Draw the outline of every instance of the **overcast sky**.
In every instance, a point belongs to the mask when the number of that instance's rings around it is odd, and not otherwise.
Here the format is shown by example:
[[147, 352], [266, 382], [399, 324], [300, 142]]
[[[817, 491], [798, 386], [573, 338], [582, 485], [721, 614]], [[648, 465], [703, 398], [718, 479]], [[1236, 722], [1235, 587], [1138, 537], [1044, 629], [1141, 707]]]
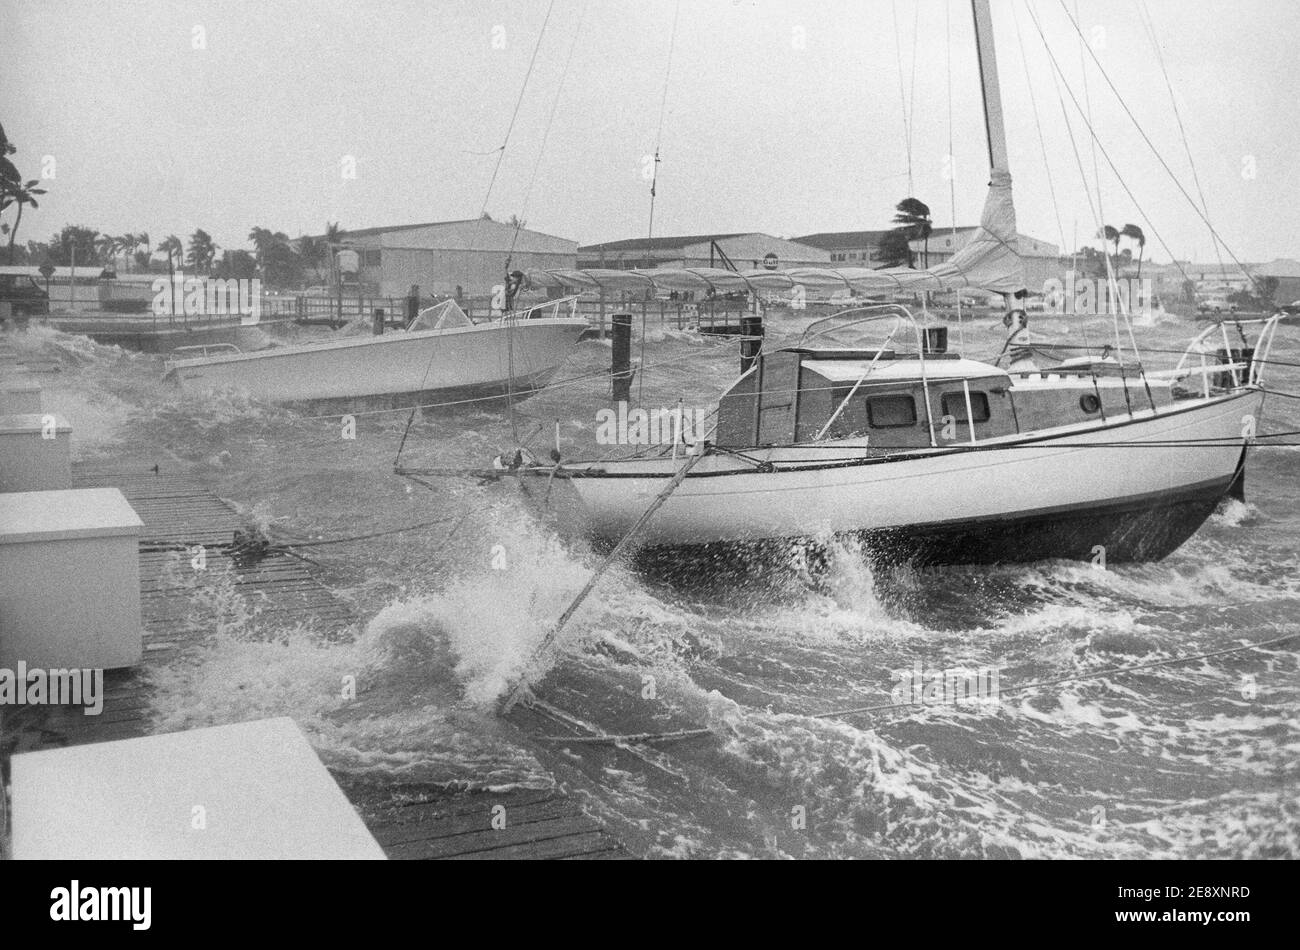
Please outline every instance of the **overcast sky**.
[[[43, 239], [66, 222], [111, 232], [148, 231], [155, 240], [203, 227], [224, 247], [244, 247], [252, 226], [318, 234], [327, 220], [358, 227], [477, 217], [548, 10], [548, 0], [361, 2], [57, 2], [0, 0], [0, 116], [25, 176], [54, 171], [39, 211], [25, 213], [19, 239]], [[951, 168], [957, 224], [977, 221], [988, 174], [969, 2], [965, 0], [821, 0], [682, 0], [674, 34], [675, 0], [555, 0], [487, 209], [500, 219], [519, 213], [533, 228], [587, 243], [646, 235], [650, 223], [644, 156], [662, 150], [654, 234], [759, 230], [782, 235], [888, 226], [894, 204], [909, 192], [905, 115], [911, 111], [912, 192], [930, 205], [937, 225], [952, 223]], [[1300, 5], [1289, 0], [1147, 0], [1213, 224], [1244, 262], [1300, 255], [1300, 49]], [[1081, 102], [1085, 59], [1093, 125], [1145, 215], [1138, 210], [1098, 152], [1103, 220], [1145, 227], [1150, 257], [1214, 260], [1209, 231], [1143, 141], [1069, 24], [1076, 0], [1031, 0], [1048, 42], [1041, 40], [1024, 0], [992, 0], [1021, 232], [1068, 246], [1086, 242], [1098, 228], [1073, 153], [1047, 51], [1054, 53]], [[1102, 65], [1187, 192], [1197, 194], [1158, 60], [1134, 0], [1080, 0], [1079, 21]], [[1093, 155], [1086, 132], [1062, 88], [1093, 195]], [[1026, 64], [1046, 145], [1047, 163], [1039, 140]], [[659, 131], [670, 45], [673, 51], [660, 142]], [[346, 155], [355, 158], [355, 179], [343, 176]]]

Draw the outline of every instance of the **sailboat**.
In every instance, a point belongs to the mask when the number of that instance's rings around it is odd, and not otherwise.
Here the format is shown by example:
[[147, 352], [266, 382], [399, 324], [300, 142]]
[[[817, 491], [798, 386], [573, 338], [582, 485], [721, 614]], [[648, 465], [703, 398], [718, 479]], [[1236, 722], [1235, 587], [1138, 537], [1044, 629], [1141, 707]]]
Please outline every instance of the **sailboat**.
[[165, 379], [177, 382], [183, 389], [239, 391], [269, 402], [317, 407], [370, 405], [416, 405], [433, 400], [443, 402], [503, 396], [524, 397], [550, 381], [590, 323], [577, 312], [577, 296], [569, 296], [510, 313], [486, 323], [473, 323], [452, 300], [421, 311], [406, 328], [370, 336], [348, 336], [245, 353], [228, 344], [200, 347], [201, 355], [185, 355], [167, 362]]
[[[597, 542], [683, 563], [684, 555], [701, 554], [717, 565], [788, 548], [792, 542], [850, 536], [861, 540], [874, 560], [925, 564], [1022, 562], [1056, 558], [1117, 562], [1165, 558], [1191, 536], [1227, 495], [1241, 495], [1247, 458], [1265, 404], [1262, 376], [1279, 318], [1235, 322], [1233, 339], [1223, 325], [1200, 334], [1174, 369], [1153, 373], [1125, 360], [1083, 357], [1041, 368], [1021, 341], [1025, 320], [1013, 324], [1002, 359], [987, 363], [947, 351], [946, 328], [923, 326], [904, 305], [876, 303], [812, 324], [796, 344], [742, 356], [742, 373], [721, 397], [707, 435], [687, 445], [677, 438], [659, 456], [538, 463], [523, 451], [499, 464], [533, 503], [550, 511], [562, 528]], [[532, 272], [530, 280], [589, 290], [647, 289], [764, 292], [842, 287], [867, 297], [900, 291], [991, 290], [1012, 301], [1025, 293], [988, 0], [972, 0], [990, 161], [990, 182], [978, 232], [950, 261], [926, 270], [809, 269], [733, 272], [705, 268], [633, 271], [592, 270]]]

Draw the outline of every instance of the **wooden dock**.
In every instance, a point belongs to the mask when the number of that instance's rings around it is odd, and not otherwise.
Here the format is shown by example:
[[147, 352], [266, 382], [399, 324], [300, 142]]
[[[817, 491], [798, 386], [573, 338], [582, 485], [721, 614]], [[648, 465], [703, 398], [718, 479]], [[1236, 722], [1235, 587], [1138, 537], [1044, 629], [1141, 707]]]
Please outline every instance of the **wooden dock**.
[[[256, 560], [232, 557], [232, 541], [243, 524], [234, 510], [191, 479], [181, 475], [110, 471], [80, 467], [74, 474], [74, 488], [119, 487], [145, 525], [139, 546], [145, 655], [141, 667], [104, 673], [104, 708], [99, 716], [86, 716], [80, 707], [38, 706], [0, 707], [0, 776], [8, 777], [8, 757], [17, 752], [149, 735], [152, 690], [149, 673], [207, 635], [213, 619], [209, 611], [201, 618], [192, 617], [191, 585], [214, 582], [232, 585], [246, 603], [256, 603], [259, 620], [306, 622], [325, 636], [351, 636], [357, 622], [350, 609], [319, 582], [301, 560], [273, 550]], [[439, 786], [389, 782], [334, 773], [336, 779], [390, 859], [454, 859], [631, 858], [624, 848], [572, 799], [554, 789], [490, 793], [452, 792]], [[199, 572], [189, 566], [200, 545], [207, 565]]]

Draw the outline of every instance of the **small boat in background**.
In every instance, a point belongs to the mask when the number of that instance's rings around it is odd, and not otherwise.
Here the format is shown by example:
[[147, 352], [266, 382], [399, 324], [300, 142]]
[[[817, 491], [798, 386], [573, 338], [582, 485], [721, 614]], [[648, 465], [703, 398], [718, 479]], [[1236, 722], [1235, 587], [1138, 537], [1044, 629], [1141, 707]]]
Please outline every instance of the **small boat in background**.
[[506, 315], [489, 323], [473, 323], [452, 300], [422, 311], [406, 328], [377, 335], [336, 337], [312, 343], [277, 346], [248, 354], [229, 344], [177, 349], [176, 354], [201, 350], [202, 354], [167, 361], [165, 378], [188, 390], [235, 390], [272, 403], [309, 404], [319, 409], [344, 404], [352, 409], [373, 404], [386, 407], [530, 394], [550, 381], [589, 324], [577, 314], [577, 296], [570, 296]]

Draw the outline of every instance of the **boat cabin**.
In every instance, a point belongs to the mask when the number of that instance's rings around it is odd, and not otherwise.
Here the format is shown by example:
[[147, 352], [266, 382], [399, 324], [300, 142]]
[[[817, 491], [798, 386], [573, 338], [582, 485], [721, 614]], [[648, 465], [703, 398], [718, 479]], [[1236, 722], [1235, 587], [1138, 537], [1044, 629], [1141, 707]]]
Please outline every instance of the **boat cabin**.
[[848, 440], [882, 451], [961, 444], [1095, 420], [1173, 402], [1169, 384], [1080, 369], [1009, 373], [993, 365], [947, 353], [918, 356], [887, 350], [816, 349], [793, 347], [762, 354], [720, 399], [715, 440], [718, 447], [737, 449]]

